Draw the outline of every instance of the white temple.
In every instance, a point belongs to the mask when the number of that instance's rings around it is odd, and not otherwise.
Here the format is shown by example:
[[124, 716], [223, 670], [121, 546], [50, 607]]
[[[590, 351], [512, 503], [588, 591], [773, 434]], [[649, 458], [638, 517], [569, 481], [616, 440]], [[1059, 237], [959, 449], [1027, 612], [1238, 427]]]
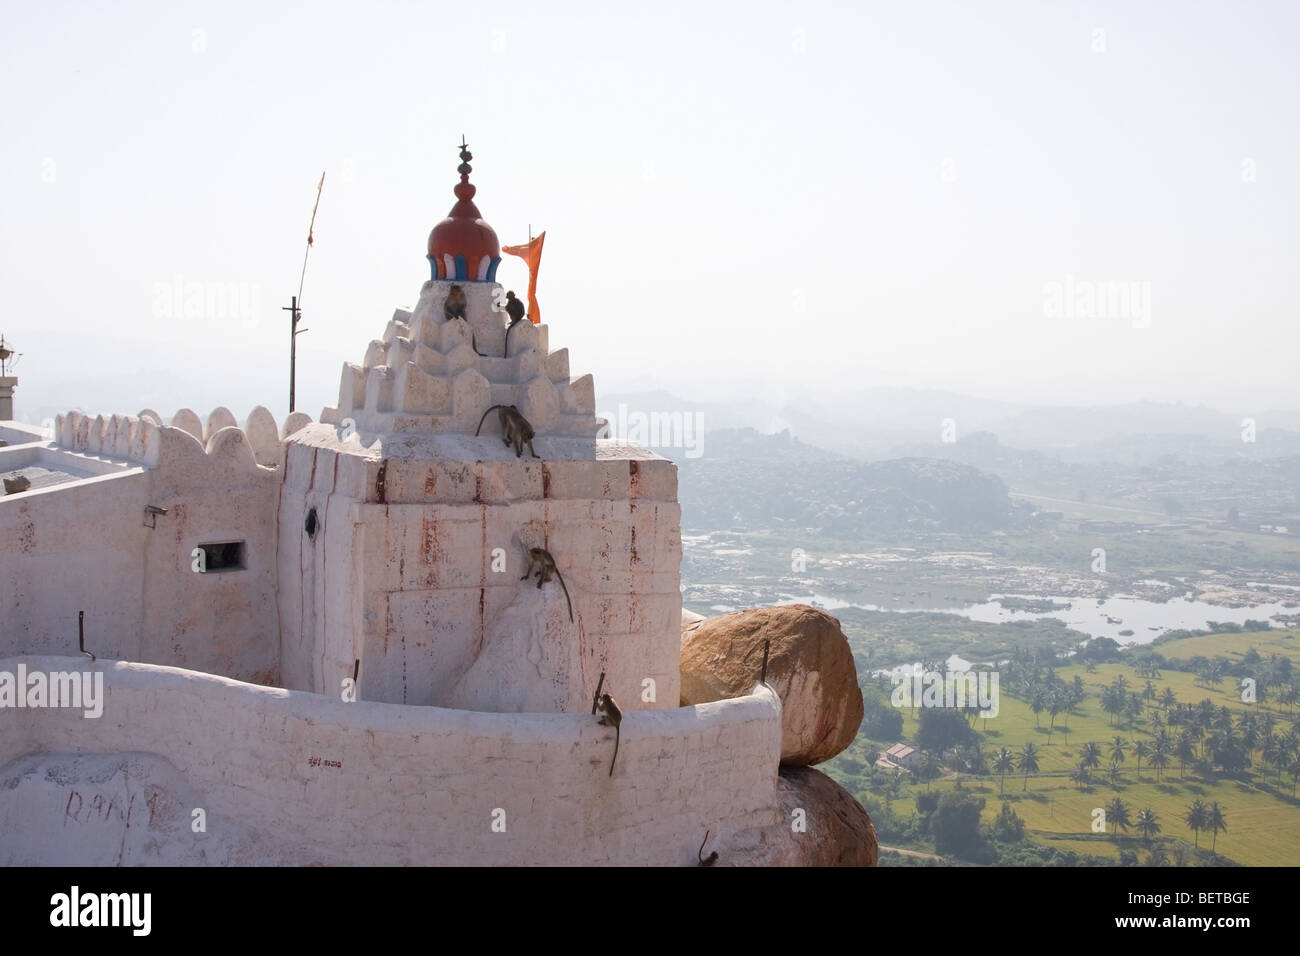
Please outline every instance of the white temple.
[[[591, 375], [571, 378], [568, 350], [550, 348], [549, 327], [524, 319], [506, 335], [497, 236], [476, 209], [464, 150], [455, 206], [428, 238], [431, 273], [412, 310], [397, 310], [358, 364], [344, 363], [337, 408], [290, 415], [281, 428], [261, 406], [240, 426], [230, 412], [117, 415], [63, 414], [52, 438], [15, 421], [0, 421], [0, 475], [26, 478], [28, 488], [0, 498], [0, 864], [406, 863], [411, 864], [693, 863], [705, 829], [726, 862], [780, 862], [785, 824], [776, 789], [782, 737], [780, 701], [764, 684], [739, 699], [679, 708], [681, 538], [675, 464], [634, 445], [599, 437]], [[503, 443], [493, 405], [514, 405], [535, 429], [535, 458]], [[625, 714], [611, 776], [615, 734], [590, 714], [600, 675]], [[549, 550], [566, 584], [544, 583], [520, 580], [530, 547]], [[447, 298], [462, 293], [464, 317], [447, 314]], [[98, 681], [100, 716], [89, 715]]]

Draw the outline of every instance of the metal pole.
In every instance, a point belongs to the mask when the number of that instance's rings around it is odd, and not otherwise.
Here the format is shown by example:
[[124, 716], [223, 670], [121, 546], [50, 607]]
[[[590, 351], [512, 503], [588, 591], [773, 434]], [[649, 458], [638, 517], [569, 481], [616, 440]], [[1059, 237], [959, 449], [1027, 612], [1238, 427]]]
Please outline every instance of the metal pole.
[[299, 298], [293, 295], [290, 307], [281, 307], [285, 311], [291, 311], [291, 344], [290, 367], [289, 396], [289, 412], [293, 413], [295, 409], [296, 350], [297, 325], [300, 317], [297, 303]]

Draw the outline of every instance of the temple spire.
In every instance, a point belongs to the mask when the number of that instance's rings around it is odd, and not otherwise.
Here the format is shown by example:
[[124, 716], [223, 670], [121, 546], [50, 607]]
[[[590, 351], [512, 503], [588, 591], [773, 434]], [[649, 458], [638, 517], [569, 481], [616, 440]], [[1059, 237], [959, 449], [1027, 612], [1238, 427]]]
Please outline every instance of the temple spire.
[[453, 188], [457, 201], [448, 214], [429, 234], [428, 254], [432, 280], [481, 281], [493, 282], [501, 256], [500, 244], [495, 231], [483, 219], [473, 201], [477, 188], [469, 182], [472, 154], [463, 135], [459, 155], [461, 161], [457, 168], [461, 180]]

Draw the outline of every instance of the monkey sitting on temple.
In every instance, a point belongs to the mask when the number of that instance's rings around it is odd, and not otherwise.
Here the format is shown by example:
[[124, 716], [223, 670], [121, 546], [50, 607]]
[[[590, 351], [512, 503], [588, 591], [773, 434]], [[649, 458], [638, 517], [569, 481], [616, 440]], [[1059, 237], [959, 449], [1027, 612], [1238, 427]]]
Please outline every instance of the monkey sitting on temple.
[[467, 298], [463, 289], [460, 285], [452, 285], [449, 290], [444, 305], [444, 317], [448, 321], [454, 318], [466, 320]]
[[503, 348], [503, 357], [508, 357], [508, 345], [509, 335], [514, 326], [524, 319], [525, 313], [525, 307], [522, 301], [516, 297], [514, 291], [507, 291], [506, 311], [510, 318], [510, 322], [506, 330], [505, 341]]
[[522, 300], [518, 299], [513, 291], [509, 291], [505, 294], [507, 299], [506, 306], [506, 311], [511, 320], [510, 324], [513, 325], [522, 320], [525, 316], [525, 306]]

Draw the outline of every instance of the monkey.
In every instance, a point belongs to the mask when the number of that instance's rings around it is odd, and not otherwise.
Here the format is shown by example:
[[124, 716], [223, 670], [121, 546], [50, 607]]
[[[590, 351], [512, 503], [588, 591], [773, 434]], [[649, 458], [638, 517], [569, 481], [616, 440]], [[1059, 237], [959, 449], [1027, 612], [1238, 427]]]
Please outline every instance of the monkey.
[[475, 436], [479, 435], [483, 423], [490, 412], [494, 409], [498, 410], [503, 443], [507, 445], [514, 445], [517, 458], [522, 455], [522, 446], [526, 443], [533, 458], [541, 458], [536, 453], [532, 444], [535, 434], [533, 427], [514, 405], [502, 405], [498, 404], [489, 407], [484, 413], [476, 429]]
[[705, 836], [697, 852], [698, 866], [711, 866], [715, 864], [719, 857], [718, 851], [712, 851], [708, 858], [702, 857], [702, 851], [703, 847], [707, 842], [710, 830], [706, 830]]
[[460, 285], [451, 285], [444, 303], [444, 317], [449, 322], [452, 318], [466, 319], [467, 298], [464, 291]]
[[565, 593], [570, 619], [574, 620], [571, 601], [567, 587], [553, 557], [547, 550], [540, 548], [530, 548], [528, 552], [528, 562], [525, 574], [521, 577], [520, 581], [527, 580], [534, 572], [535, 567], [538, 580], [537, 588], [541, 589], [543, 583], [549, 582], [553, 573], [557, 577]]
[[506, 306], [506, 312], [510, 317], [512, 325], [523, 319], [525, 315], [525, 307], [522, 300], [518, 299], [513, 291], [508, 291], [506, 295], [507, 299]]
[[510, 331], [525, 317], [525, 307], [522, 301], [516, 297], [514, 291], [507, 291], [506, 311], [511, 320], [506, 330], [505, 341], [503, 348], [503, 357], [508, 357], [508, 341]]
[[607, 693], [601, 695], [598, 711], [602, 715], [597, 724], [609, 726], [613, 725], [616, 730], [616, 745], [609, 772], [611, 778], [617, 756], [621, 735], [621, 725], [622, 713], [613, 697]]

